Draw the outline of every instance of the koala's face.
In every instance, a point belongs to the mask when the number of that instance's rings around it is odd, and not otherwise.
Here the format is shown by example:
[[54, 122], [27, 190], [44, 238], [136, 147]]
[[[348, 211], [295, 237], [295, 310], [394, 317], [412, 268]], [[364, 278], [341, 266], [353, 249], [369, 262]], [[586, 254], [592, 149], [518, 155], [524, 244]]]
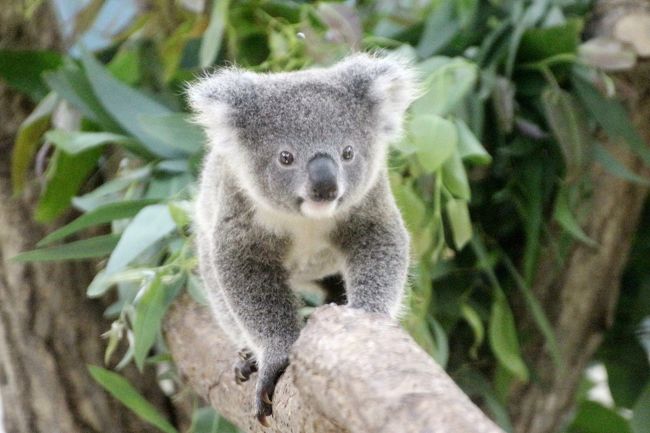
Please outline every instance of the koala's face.
[[399, 131], [403, 113], [412, 97], [412, 76], [404, 76], [405, 70], [397, 63], [360, 55], [331, 68], [290, 73], [262, 75], [230, 70], [208, 77], [190, 89], [190, 100], [216, 151], [222, 152], [244, 188], [255, 202], [273, 210], [316, 218], [330, 217], [359, 202], [373, 185], [385, 161], [387, 142]]

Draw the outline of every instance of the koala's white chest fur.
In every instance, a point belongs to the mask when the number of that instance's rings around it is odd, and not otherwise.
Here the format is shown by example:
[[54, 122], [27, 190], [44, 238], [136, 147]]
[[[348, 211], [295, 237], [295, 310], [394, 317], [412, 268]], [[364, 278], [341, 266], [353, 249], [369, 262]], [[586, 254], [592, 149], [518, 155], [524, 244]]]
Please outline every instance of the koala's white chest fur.
[[343, 255], [331, 244], [330, 236], [335, 227], [336, 223], [333, 219], [316, 220], [298, 217], [287, 217], [262, 211], [256, 211], [257, 221], [270, 230], [280, 235], [288, 236], [291, 241], [291, 245], [284, 259], [284, 265], [290, 276], [290, 284], [294, 289], [298, 289], [324, 277], [341, 272], [344, 261]]

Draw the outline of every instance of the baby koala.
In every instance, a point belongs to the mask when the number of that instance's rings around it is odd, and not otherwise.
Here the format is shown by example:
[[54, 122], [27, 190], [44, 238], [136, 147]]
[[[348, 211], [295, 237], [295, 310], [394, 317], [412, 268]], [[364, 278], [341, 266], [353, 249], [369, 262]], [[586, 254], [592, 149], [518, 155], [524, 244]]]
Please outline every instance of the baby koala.
[[389, 186], [386, 163], [388, 144], [400, 134], [404, 113], [415, 96], [415, 74], [407, 64], [391, 58], [358, 53], [331, 67], [284, 73], [260, 74], [232, 68], [221, 69], [188, 86], [189, 101], [197, 122], [205, 129], [210, 148], [202, 167], [195, 219], [200, 272], [215, 319], [241, 351], [235, 370], [237, 382], [247, 381], [252, 372], [258, 372], [255, 400], [256, 417], [267, 426], [275, 385], [288, 364], [290, 349], [301, 329], [294, 291], [335, 275], [343, 279], [348, 307], [395, 317], [400, 308], [409, 262], [409, 238]]

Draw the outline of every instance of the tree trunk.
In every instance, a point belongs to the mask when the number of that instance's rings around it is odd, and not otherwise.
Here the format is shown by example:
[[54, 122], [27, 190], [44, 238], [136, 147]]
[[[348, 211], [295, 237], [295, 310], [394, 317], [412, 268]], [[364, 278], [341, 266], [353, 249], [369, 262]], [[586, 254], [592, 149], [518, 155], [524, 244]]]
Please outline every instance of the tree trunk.
[[252, 404], [256, 376], [242, 386], [235, 383], [232, 366], [237, 357], [237, 350], [216, 324], [207, 308], [199, 306], [186, 296], [174, 305], [165, 322], [166, 336], [170, 350], [180, 371], [200, 395], [206, 398], [218, 411], [247, 432], [263, 433], [503, 433], [463, 393], [437, 364], [399, 327], [381, 316], [337, 306], [324, 306], [314, 312], [291, 351], [290, 365], [279, 381], [273, 400], [273, 415], [270, 428], [263, 428], [254, 417]]
[[[35, 188], [29, 188], [22, 197], [13, 197], [10, 181], [10, 157], [15, 134], [21, 122], [33, 108], [33, 104], [0, 82], [0, 190], [0, 392], [2, 396], [4, 427], [7, 433], [52, 433], [150, 431], [154, 430], [137, 419], [101, 389], [87, 373], [87, 364], [102, 365], [104, 344], [99, 335], [111, 326], [103, 317], [104, 305], [86, 299], [85, 290], [96, 270], [90, 263], [23, 264], [12, 262], [11, 258], [20, 252], [34, 248], [35, 244], [46, 232], [46, 228], [33, 222], [32, 212], [37, 196]], [[38, 8], [35, 15], [27, 21], [22, 10], [23, 2], [5, 2], [0, 9], [0, 48], [23, 49], [56, 48], [58, 42], [54, 20], [46, 4]], [[139, 383], [156, 384], [151, 378], [145, 379], [140, 376]], [[157, 391], [159, 403], [161, 393]]]
[[[539, 334], [526, 344], [526, 355], [539, 377], [537, 381], [521, 387], [514, 392], [510, 404], [517, 433], [551, 433], [561, 430], [574, 406], [577, 389], [585, 368], [602, 341], [604, 332], [611, 326], [619, 294], [621, 275], [626, 263], [633, 238], [647, 193], [647, 188], [615, 177], [596, 163], [591, 169], [593, 191], [584, 227], [585, 232], [599, 244], [594, 248], [580, 243], [576, 244], [561, 267], [557, 264], [554, 254], [546, 254], [541, 262], [536, 283], [533, 290], [544, 307], [553, 325], [565, 366], [557, 370], [543, 347], [543, 340]], [[646, 142], [650, 142], [650, 62], [640, 58], [632, 70], [614, 75], [618, 91], [624, 98], [635, 125]], [[650, 3], [643, 1], [601, 1], [597, 4], [596, 19], [592, 24], [594, 35], [617, 39], [615, 29], [620, 20], [627, 16], [650, 16]], [[649, 169], [620, 141], [610, 141], [604, 145], [622, 163], [634, 171], [647, 174]], [[637, 34], [649, 47], [650, 37], [641, 32]], [[521, 318], [525, 327], [533, 328], [529, 318]]]

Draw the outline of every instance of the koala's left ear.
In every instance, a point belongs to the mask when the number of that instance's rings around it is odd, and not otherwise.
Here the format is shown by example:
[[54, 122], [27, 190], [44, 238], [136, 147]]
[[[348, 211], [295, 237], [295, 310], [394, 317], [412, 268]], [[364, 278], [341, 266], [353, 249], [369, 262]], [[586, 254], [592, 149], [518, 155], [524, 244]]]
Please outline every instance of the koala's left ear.
[[255, 74], [234, 68], [223, 68], [213, 74], [207, 75], [189, 84], [186, 90], [187, 100], [194, 114], [194, 121], [204, 128], [208, 138], [209, 144], [225, 151], [233, 147], [236, 140], [237, 119], [238, 113], [245, 109], [246, 104], [255, 100], [255, 91], [254, 86]]
[[343, 61], [340, 65], [344, 72], [344, 77], [350, 89], [357, 97], [369, 99], [374, 105], [377, 113], [381, 131], [393, 138], [400, 133], [404, 114], [409, 105], [417, 98], [419, 91], [417, 73], [411, 64], [405, 59], [395, 56], [378, 57], [366, 54], [357, 54]]

